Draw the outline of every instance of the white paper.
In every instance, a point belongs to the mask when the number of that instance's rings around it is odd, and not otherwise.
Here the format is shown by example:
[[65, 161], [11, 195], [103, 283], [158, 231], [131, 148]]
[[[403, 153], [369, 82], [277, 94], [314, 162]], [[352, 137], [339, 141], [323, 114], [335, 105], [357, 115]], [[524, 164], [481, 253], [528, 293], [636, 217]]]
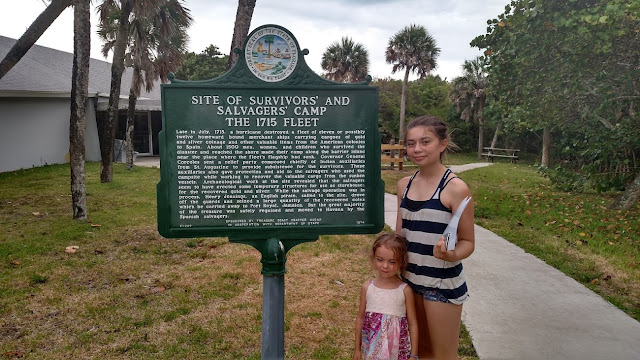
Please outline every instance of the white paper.
[[454, 250], [457, 242], [457, 232], [459, 220], [464, 210], [470, 201], [472, 197], [466, 197], [460, 204], [457, 209], [448, 225], [442, 235], [445, 237], [446, 250]]

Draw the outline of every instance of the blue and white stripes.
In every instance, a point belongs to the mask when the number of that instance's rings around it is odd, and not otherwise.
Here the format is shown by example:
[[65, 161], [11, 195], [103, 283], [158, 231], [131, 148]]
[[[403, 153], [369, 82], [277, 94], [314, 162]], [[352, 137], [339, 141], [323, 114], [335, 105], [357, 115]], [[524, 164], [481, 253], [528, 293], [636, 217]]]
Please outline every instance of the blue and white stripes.
[[[401, 202], [400, 209], [402, 221], [402, 234], [408, 241], [409, 263], [404, 277], [414, 290], [421, 293], [427, 290], [437, 290], [448, 298], [453, 304], [462, 304], [468, 297], [467, 287], [461, 261], [451, 262], [435, 258], [433, 254], [433, 248], [442, 235], [452, 217], [451, 210], [446, 208], [439, 199], [439, 194], [446, 185], [446, 181], [451, 172], [448, 168], [433, 196], [428, 201], [412, 201], [406, 197], [406, 190]], [[407, 185], [407, 191], [412, 182], [414, 175]]]

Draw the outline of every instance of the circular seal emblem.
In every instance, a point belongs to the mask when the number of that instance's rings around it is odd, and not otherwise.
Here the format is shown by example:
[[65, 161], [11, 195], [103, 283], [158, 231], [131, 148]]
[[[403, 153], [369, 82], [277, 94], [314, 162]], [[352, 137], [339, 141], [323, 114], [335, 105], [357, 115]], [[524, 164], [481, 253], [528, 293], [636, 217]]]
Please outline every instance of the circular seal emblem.
[[274, 27], [266, 27], [258, 29], [248, 37], [245, 49], [245, 61], [250, 71], [258, 78], [267, 82], [277, 82], [286, 79], [294, 70], [298, 63], [298, 50], [295, 39], [287, 32], [282, 29]]

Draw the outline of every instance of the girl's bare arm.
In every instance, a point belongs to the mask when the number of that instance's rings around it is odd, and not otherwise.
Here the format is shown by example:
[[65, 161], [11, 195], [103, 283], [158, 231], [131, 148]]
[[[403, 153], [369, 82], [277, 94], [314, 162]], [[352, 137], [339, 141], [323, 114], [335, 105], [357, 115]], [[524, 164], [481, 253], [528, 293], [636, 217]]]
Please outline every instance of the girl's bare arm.
[[[470, 256], [473, 252], [475, 248], [474, 221], [474, 200], [472, 199], [467, 206], [461, 216], [458, 226], [458, 241], [454, 250], [447, 251], [444, 238], [441, 238], [436, 244], [434, 248], [434, 257], [448, 261], [456, 261], [464, 259]], [[442, 200], [444, 205], [451, 208], [454, 213], [464, 198], [471, 195], [469, 188], [461, 179], [453, 179], [449, 185], [445, 189], [442, 195]]]
[[418, 352], [419, 338], [418, 327], [414, 296], [413, 290], [409, 286], [405, 286], [404, 290], [405, 300], [407, 315], [407, 319], [411, 344], [411, 354], [417, 356]]
[[355, 330], [355, 344], [353, 356], [353, 360], [361, 360], [361, 355], [362, 329], [364, 318], [366, 306], [366, 293], [369, 283], [370, 282], [366, 282], [361, 286], [358, 314], [356, 319]]

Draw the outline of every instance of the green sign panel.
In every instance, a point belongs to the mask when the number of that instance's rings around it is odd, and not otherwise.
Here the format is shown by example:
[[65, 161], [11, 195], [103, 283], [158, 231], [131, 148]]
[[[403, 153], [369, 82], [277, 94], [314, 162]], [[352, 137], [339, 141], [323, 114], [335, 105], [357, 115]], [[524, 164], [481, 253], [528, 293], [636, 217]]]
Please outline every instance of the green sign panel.
[[376, 233], [384, 227], [383, 183], [380, 177], [380, 141], [377, 125], [378, 89], [365, 83], [345, 84], [325, 80], [309, 69], [294, 37], [285, 29], [276, 25], [265, 25], [253, 31], [248, 37], [237, 64], [222, 77], [205, 81], [176, 81], [162, 86], [162, 130], [160, 140], [161, 179], [157, 187], [159, 232], [166, 237], [226, 236], [232, 239], [294, 239], [311, 238], [323, 234]]

